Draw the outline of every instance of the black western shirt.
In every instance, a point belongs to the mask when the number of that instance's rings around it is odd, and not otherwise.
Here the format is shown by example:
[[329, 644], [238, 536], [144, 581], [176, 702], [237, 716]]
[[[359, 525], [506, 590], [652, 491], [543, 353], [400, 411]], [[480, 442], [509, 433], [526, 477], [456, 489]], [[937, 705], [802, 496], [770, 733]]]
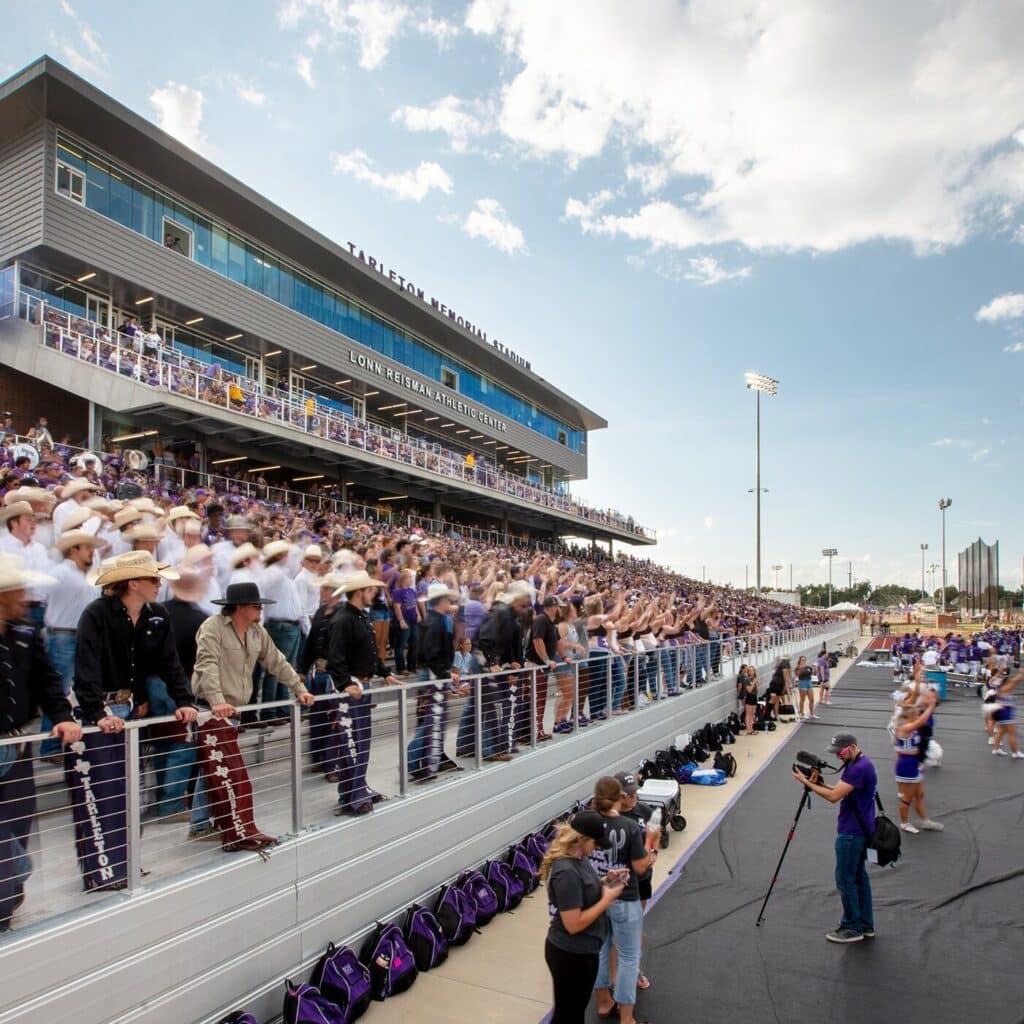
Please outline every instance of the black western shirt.
[[60, 676], [53, 668], [46, 655], [39, 629], [28, 624], [8, 623], [5, 631], [0, 636], [0, 736], [21, 728], [35, 717], [38, 708], [43, 710], [54, 723], [73, 722], [70, 703], [62, 692]]
[[340, 690], [351, 685], [353, 677], [360, 681], [385, 674], [385, 666], [378, 656], [376, 640], [368, 615], [350, 603], [344, 603], [331, 620], [327, 657], [328, 667], [336, 688]]

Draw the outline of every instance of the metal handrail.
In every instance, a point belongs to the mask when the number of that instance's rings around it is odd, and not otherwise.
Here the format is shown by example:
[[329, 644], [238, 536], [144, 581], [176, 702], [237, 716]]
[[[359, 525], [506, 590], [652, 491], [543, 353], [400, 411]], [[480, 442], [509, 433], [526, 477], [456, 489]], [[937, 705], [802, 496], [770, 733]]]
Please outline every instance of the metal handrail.
[[[229, 371], [217, 376], [174, 348], [147, 341], [140, 351], [124, 343], [120, 335], [101, 328], [101, 336], [89, 335], [72, 327], [72, 315], [56, 309], [25, 291], [19, 292], [18, 316], [40, 326], [43, 346], [133, 379], [139, 383], [244, 415], [272, 419], [319, 437], [451, 479], [458, 479], [572, 515], [585, 522], [601, 524], [654, 541], [657, 533], [618, 513], [598, 511], [571, 497], [535, 485], [481, 461], [469, 468], [463, 459], [440, 446], [355, 417], [318, 402], [314, 397], [298, 399], [291, 393], [249, 380]], [[83, 342], [94, 347], [87, 360], [82, 358]], [[50, 331], [57, 330], [56, 344], [50, 344]], [[64, 338], [73, 338], [73, 345], [64, 345]], [[236, 390], [241, 398], [231, 397]]]

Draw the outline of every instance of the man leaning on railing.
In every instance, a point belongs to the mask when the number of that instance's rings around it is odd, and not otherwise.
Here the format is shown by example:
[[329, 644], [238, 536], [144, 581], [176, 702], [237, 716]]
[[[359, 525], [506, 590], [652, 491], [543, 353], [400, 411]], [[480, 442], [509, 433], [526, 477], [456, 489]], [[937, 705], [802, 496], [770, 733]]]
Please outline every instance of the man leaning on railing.
[[[40, 628], [26, 622], [26, 587], [57, 582], [51, 578], [25, 570], [21, 559], [16, 556], [0, 556], [0, 740], [17, 738], [40, 709], [55, 723], [51, 735], [65, 745], [78, 742], [82, 730], [73, 720], [69, 700], [63, 695], [60, 677], [47, 660]], [[28, 743], [15, 742], [0, 745], [0, 933], [8, 930], [15, 912], [24, 900], [24, 885], [31, 871], [27, 848], [36, 812], [33, 765]]]

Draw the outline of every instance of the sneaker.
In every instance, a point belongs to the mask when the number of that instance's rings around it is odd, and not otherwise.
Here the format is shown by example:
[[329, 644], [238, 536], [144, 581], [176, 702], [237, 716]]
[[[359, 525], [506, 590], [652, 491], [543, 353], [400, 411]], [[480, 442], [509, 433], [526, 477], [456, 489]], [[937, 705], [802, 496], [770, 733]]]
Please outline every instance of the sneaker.
[[900, 829], [910, 834], [919, 834], [919, 829], [912, 824], [908, 822], [900, 824]]
[[1011, 758], [1016, 759], [1020, 759], [1024, 758], [1024, 752], [1019, 751], [1011, 754]]
[[864, 928], [861, 933], [864, 939], [874, 938], [876, 933], [874, 928]]
[[840, 928], [826, 934], [827, 941], [844, 944], [863, 941], [864, 935], [849, 928]]
[[944, 824], [930, 819], [925, 819], [918, 822], [918, 829], [930, 831], [944, 831]]
[[1008, 751], [1004, 750], [1000, 747], [995, 747], [992, 752], [993, 756], [1010, 756]]

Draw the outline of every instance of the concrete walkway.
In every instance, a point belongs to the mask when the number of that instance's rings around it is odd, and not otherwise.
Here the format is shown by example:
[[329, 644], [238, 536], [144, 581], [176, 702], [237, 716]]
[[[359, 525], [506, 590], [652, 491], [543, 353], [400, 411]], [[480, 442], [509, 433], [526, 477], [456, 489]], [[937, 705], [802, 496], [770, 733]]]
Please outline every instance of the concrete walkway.
[[[543, 959], [543, 948], [548, 922], [548, 904], [542, 887], [513, 913], [498, 916], [465, 946], [452, 951], [444, 965], [419, 977], [410, 992], [371, 1007], [374, 1024], [447, 1024], [454, 1019], [493, 1024], [538, 1024], [550, 1010], [550, 977]], [[767, 765], [801, 723], [781, 724], [774, 733], [759, 733], [753, 737], [740, 736], [730, 750], [738, 761], [737, 775], [723, 787], [683, 786], [682, 791], [686, 831], [672, 834], [670, 846], [660, 854], [654, 873], [655, 894], [674, 867], [712, 833], [719, 819], [737, 799], [745, 786]], [[833, 687], [855, 660], [844, 659], [832, 674]], [[831, 708], [823, 707], [818, 714], [827, 725]], [[609, 772], [630, 769], [633, 765], [609, 765]], [[860, 638], [858, 645], [862, 650], [868, 638]], [[651, 977], [652, 986], [659, 984], [657, 977]]]

